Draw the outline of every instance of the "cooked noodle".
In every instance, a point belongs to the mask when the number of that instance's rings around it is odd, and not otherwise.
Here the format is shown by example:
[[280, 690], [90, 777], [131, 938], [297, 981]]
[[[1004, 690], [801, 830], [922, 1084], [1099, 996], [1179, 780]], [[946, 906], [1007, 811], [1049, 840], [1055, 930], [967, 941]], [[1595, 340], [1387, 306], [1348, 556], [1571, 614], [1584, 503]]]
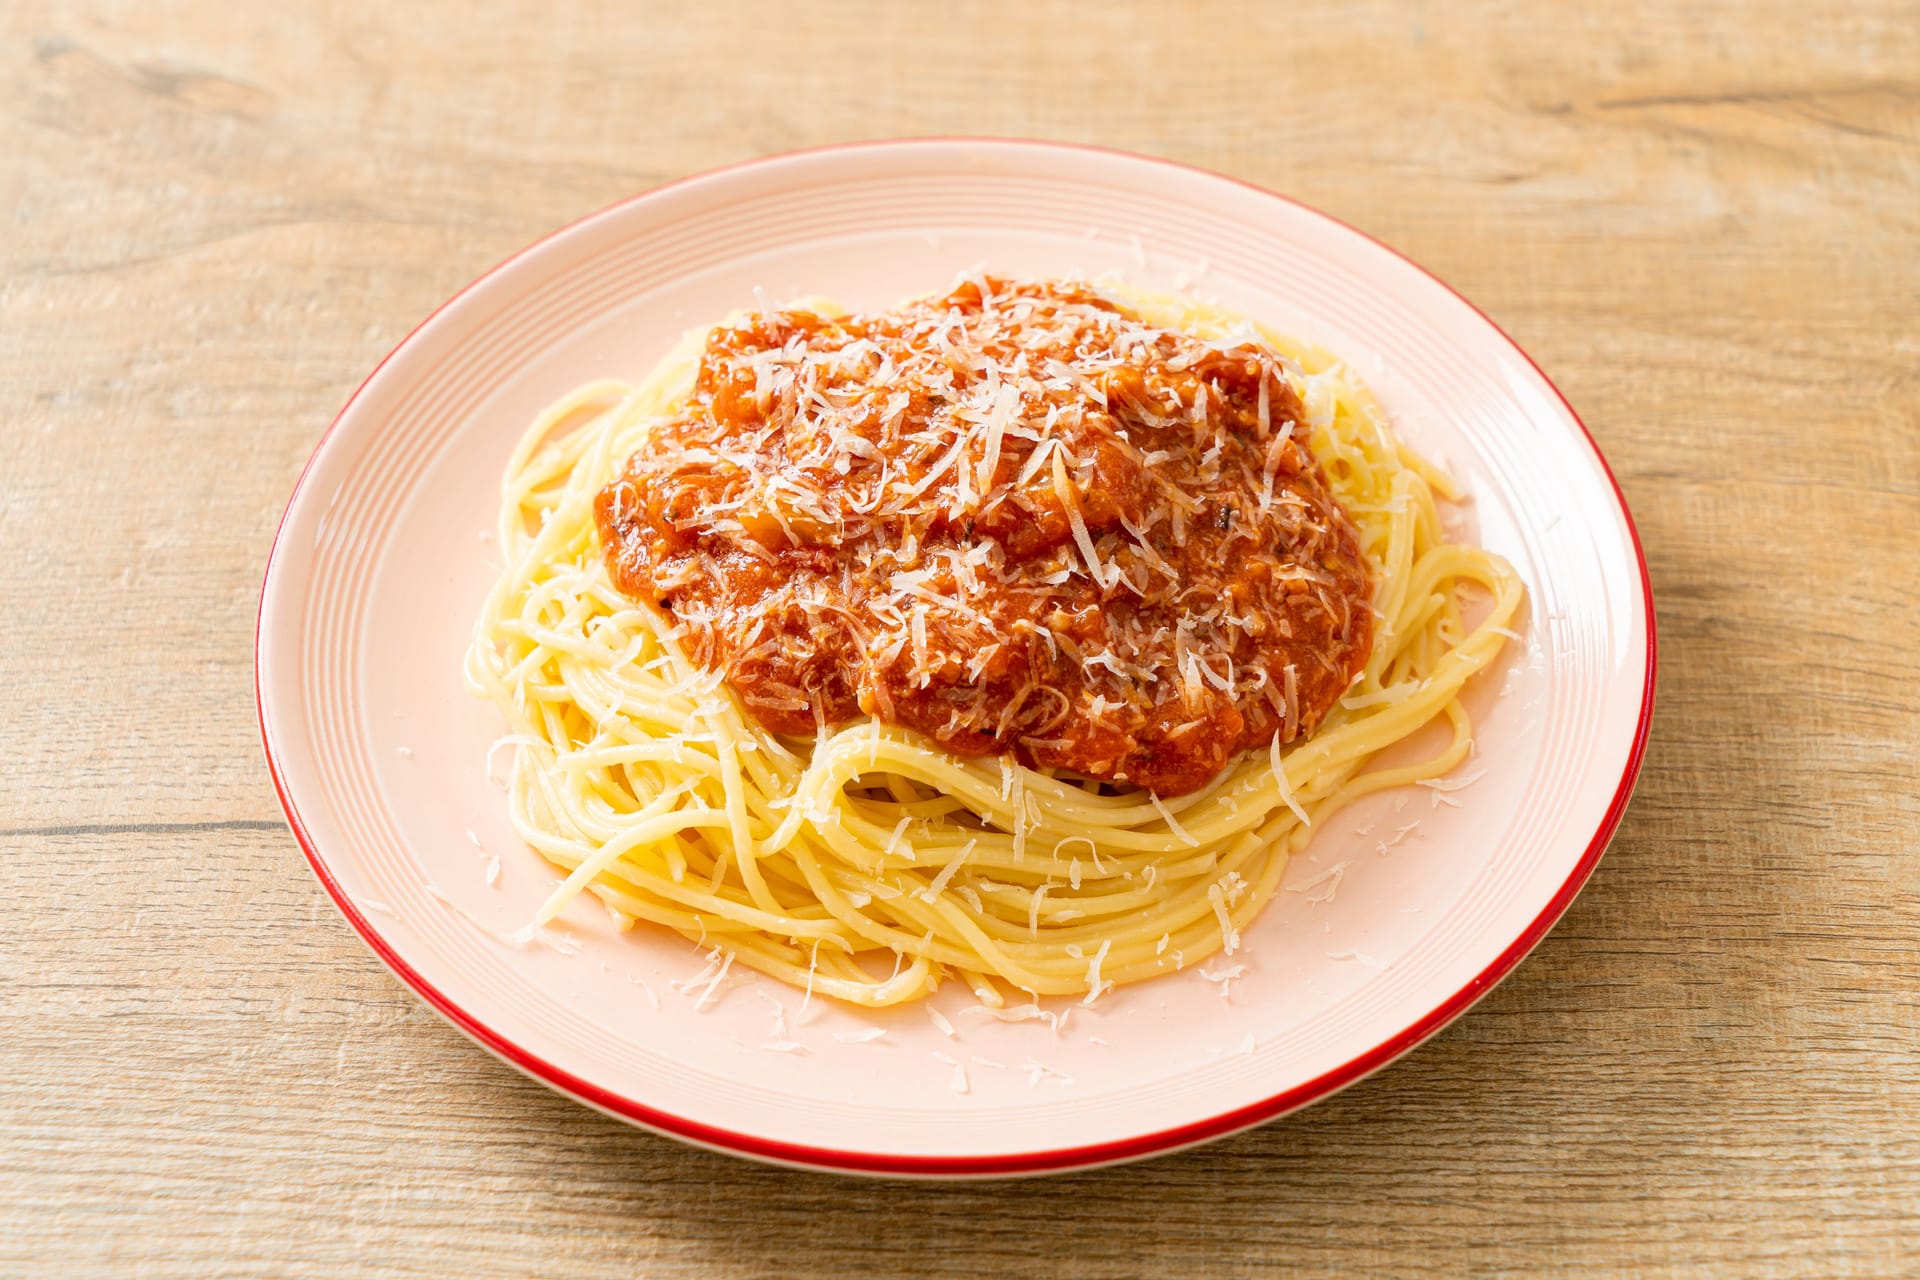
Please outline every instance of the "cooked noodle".
[[[1311, 447], [1358, 532], [1375, 575], [1373, 651], [1363, 674], [1309, 739], [1234, 761], [1203, 790], [1171, 799], [1021, 767], [1004, 758], [956, 758], [911, 731], [866, 718], [803, 743], [775, 736], [747, 715], [719, 675], [691, 664], [677, 646], [674, 620], [623, 596], [608, 577], [594, 520], [593, 498], [691, 387], [706, 334], [692, 333], [642, 382], [597, 381], [572, 391], [534, 421], [507, 465], [498, 535], [507, 567], [482, 609], [466, 664], [470, 683], [502, 707], [517, 746], [508, 786], [513, 824], [534, 850], [569, 873], [537, 913], [543, 923], [587, 890], [620, 919], [652, 922], [808, 992], [874, 1007], [914, 1000], [957, 978], [994, 1006], [1013, 992], [1093, 999], [1114, 984], [1142, 981], [1228, 949], [1278, 888], [1289, 858], [1330, 814], [1366, 793], [1445, 775], [1472, 749], [1462, 688], [1497, 658], [1524, 594], [1512, 567], [1490, 552], [1446, 541], [1436, 503], [1460, 497], [1452, 481], [1397, 440], [1363, 385], [1334, 357], [1261, 328], [1256, 339], [1284, 357], [1309, 419]], [[1208, 338], [1246, 334], [1240, 318], [1182, 299], [1127, 293], [1121, 300], [1141, 320]], [[1439, 719], [1452, 730], [1446, 747], [1415, 764], [1366, 771], [1369, 759]]]

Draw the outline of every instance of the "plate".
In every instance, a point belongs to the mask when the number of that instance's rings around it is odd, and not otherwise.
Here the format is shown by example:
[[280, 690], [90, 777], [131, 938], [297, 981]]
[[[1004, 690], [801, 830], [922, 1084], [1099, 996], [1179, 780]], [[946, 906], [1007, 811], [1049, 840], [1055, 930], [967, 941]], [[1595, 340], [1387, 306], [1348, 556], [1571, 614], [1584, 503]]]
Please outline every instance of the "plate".
[[[1594, 443], [1553, 385], [1486, 316], [1381, 243], [1313, 210], [1232, 179], [1144, 157], [1051, 144], [963, 139], [864, 144], [772, 157], [667, 185], [580, 220], [501, 264], [440, 308], [377, 367], [326, 432], [292, 496], [265, 573], [256, 644], [257, 694], [265, 752], [291, 828], [325, 890], [382, 962], [457, 1027], [503, 1060], [583, 1102], [666, 1135], [764, 1160], [858, 1173], [955, 1177], [1037, 1173], [1132, 1159], [1212, 1139], [1321, 1099], [1403, 1054], [1477, 1001], [1539, 941], [1593, 870], [1628, 801], [1648, 728], [1655, 652], [1646, 570], [1624, 502]], [[502, 465], [532, 414], [567, 388], [599, 376], [637, 377], [684, 331], [752, 301], [824, 295], [867, 308], [938, 288], [978, 264], [1015, 276], [1116, 273], [1139, 287], [1193, 291], [1336, 350], [1369, 381], [1405, 436], [1467, 483], [1461, 530], [1512, 560], [1530, 589], [1523, 639], [1469, 691], [1479, 744], [1458, 788], [1373, 796], [1323, 826], [1237, 954], [1021, 1023], [985, 1017], [950, 985], [932, 1004], [875, 1014], [809, 1001], [767, 979], [730, 972], [717, 986], [705, 956], [677, 936], [619, 931], [584, 894], [541, 945], [520, 932], [558, 874], [515, 839], [488, 752], [503, 729], [493, 707], [465, 692], [459, 671], [473, 616], [498, 567], [490, 536]]]

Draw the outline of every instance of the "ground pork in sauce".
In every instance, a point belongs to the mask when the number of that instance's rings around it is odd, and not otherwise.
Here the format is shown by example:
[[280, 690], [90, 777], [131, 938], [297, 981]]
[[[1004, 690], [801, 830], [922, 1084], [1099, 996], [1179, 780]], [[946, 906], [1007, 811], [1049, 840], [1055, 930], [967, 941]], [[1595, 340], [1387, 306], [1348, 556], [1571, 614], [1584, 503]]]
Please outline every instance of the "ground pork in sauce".
[[723, 674], [754, 716], [780, 734], [807, 735], [865, 714], [913, 728], [963, 756], [1010, 752], [1022, 762], [1175, 795], [1204, 787], [1235, 754], [1311, 733], [1367, 659], [1373, 635], [1369, 567], [1305, 440], [1304, 413], [1275, 356], [1254, 342], [1210, 342], [1141, 324], [1089, 286], [987, 279], [894, 310], [835, 319], [796, 309], [753, 314], [710, 334], [692, 396], [596, 499], [596, 518], [610, 571], [620, 590], [677, 618], [688, 655]]

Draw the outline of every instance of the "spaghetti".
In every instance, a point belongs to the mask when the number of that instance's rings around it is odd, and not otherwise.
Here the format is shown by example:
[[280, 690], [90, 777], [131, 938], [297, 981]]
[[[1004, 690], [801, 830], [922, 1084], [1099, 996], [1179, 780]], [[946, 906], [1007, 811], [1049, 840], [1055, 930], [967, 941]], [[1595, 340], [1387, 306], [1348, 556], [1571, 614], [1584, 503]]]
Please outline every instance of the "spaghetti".
[[[1522, 603], [1522, 584], [1500, 557], [1446, 540], [1436, 501], [1459, 498], [1453, 481], [1398, 442], [1364, 387], [1334, 357], [1190, 300], [1108, 291], [1135, 320], [1212, 343], [1257, 343], [1277, 356], [1302, 409], [1311, 448], [1372, 572], [1371, 648], [1311, 734], [1238, 754], [1192, 789], [1170, 795], [1006, 755], [955, 754], [923, 732], [871, 715], [819, 726], [809, 740], [768, 727], [713, 664], [690, 657], [686, 623], [623, 592], [609, 573], [594, 502], [693, 389], [708, 334], [692, 333], [641, 383], [595, 382], [572, 391], [535, 420], [507, 464], [498, 534], [507, 566], [480, 614], [466, 665], [470, 683], [502, 707], [518, 746], [508, 783], [513, 823], [532, 848], [568, 873], [536, 916], [542, 923], [589, 891], [621, 922], [649, 921], [801, 989], [870, 1007], [910, 1002], [955, 979], [995, 1007], [1015, 992], [1086, 999], [1233, 949], [1319, 821], [1362, 794], [1444, 775], [1472, 749], [1462, 688], [1494, 660]], [[1367, 770], [1368, 760], [1438, 719], [1452, 731], [1445, 748], [1419, 763]], [[1463, 588], [1486, 597], [1468, 624]]]

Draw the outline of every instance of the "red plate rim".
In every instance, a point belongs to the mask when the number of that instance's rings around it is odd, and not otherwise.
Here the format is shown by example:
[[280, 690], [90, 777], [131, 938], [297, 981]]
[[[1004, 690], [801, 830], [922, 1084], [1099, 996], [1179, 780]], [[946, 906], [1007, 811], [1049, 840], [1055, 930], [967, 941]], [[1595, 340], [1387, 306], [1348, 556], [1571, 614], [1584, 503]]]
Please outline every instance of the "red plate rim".
[[[994, 1178], [1058, 1172], [1142, 1159], [1210, 1141], [1298, 1110], [1357, 1082], [1410, 1051], [1466, 1011], [1511, 972], [1563, 915], [1592, 873], [1623, 818], [1642, 764], [1649, 735], [1657, 672], [1656, 624], [1650, 575], [1640, 538], [1617, 479], [1583, 420], [1545, 372], [1491, 317], [1432, 272], [1367, 232], [1299, 201], [1249, 182], [1182, 162], [1106, 147], [1018, 138], [937, 136], [840, 143], [758, 157], [680, 178], [621, 200], [567, 224], [509, 256], [454, 294], [411, 330], [367, 375], [328, 425], [297, 482], [276, 531], [263, 578], [255, 632], [255, 695], [263, 751], [289, 827], [322, 887], [375, 956], [453, 1026], [508, 1064], [582, 1103], [660, 1134], [716, 1150], [785, 1165], [853, 1174], [917, 1178]], [[1173, 168], [1229, 182], [1300, 209], [1371, 242], [1429, 278], [1472, 310], [1541, 377], [1583, 434], [1611, 485], [1637, 560], [1646, 624], [1646, 666], [1633, 742], [1612, 800], [1580, 859], [1545, 907], [1491, 964], [1411, 1026], [1340, 1066], [1261, 1101], [1176, 1127], [1103, 1143], [991, 1156], [902, 1156], [781, 1142], [689, 1120], [607, 1090], [529, 1052], [447, 997], [392, 949], [345, 894], [298, 814], [268, 733], [259, 666], [266, 593], [278, 557], [288, 514], [324, 445], [367, 385], [418, 331], [477, 285], [575, 226], [681, 186], [736, 171], [804, 156], [925, 144], [1012, 146], [1088, 152]]]

